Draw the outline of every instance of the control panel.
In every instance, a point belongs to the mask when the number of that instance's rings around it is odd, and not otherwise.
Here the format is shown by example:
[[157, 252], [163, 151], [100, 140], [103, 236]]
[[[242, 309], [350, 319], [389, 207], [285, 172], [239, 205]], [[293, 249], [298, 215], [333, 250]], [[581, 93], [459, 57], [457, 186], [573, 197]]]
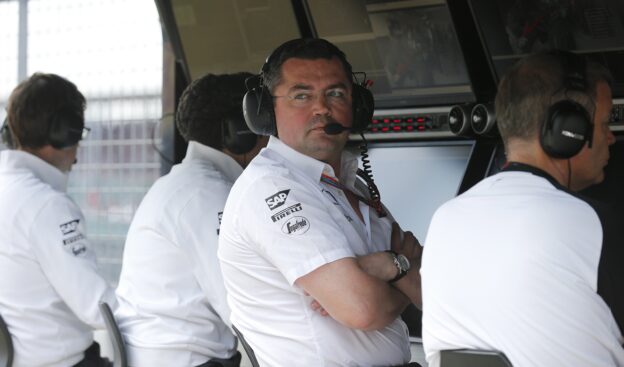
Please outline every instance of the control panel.
[[624, 131], [624, 99], [617, 99], [613, 101], [613, 108], [611, 114], [610, 126], [612, 131]]
[[[405, 109], [379, 110], [375, 111], [372, 122], [368, 127], [364, 135], [366, 139], [372, 141], [377, 140], [432, 139], [456, 137], [451, 131], [449, 127], [448, 118], [450, 107], [423, 108]], [[354, 140], [362, 139], [358, 135], [354, 134], [350, 137]]]
[[[495, 112], [491, 103], [489, 104], [471, 104], [441, 107], [404, 109], [391, 109], [375, 111], [373, 118], [364, 135], [367, 140], [375, 141], [380, 140], [418, 140], [452, 138], [459, 136], [486, 135], [495, 130]], [[610, 125], [612, 131], [624, 131], [624, 99], [614, 99]], [[351, 140], [361, 140], [360, 136], [352, 133]]]

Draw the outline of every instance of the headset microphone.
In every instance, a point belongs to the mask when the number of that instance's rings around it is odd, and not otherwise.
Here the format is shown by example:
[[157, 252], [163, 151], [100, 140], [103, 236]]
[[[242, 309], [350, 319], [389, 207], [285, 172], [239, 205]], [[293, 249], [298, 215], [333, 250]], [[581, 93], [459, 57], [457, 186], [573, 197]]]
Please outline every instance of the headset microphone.
[[333, 123], [326, 124], [324, 127], [324, 132], [328, 135], [336, 135], [341, 133], [344, 131], [351, 130], [351, 128], [347, 127], [335, 122], [331, 122]]

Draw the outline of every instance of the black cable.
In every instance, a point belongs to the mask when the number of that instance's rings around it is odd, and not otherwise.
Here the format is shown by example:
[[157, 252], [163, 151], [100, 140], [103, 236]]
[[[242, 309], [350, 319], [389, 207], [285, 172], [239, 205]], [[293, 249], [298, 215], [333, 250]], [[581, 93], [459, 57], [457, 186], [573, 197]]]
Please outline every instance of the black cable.
[[368, 153], [368, 145], [363, 132], [361, 132], [360, 135], [362, 139], [362, 143], [359, 145], [362, 164], [362, 169], [357, 169], [357, 175], [364, 180], [367, 186], [370, 195], [370, 199], [372, 203], [374, 208], [377, 212], [380, 217], [385, 217], [387, 214], [383, 208], [381, 202], [380, 193], [378, 188], [374, 182], [370, 161]]

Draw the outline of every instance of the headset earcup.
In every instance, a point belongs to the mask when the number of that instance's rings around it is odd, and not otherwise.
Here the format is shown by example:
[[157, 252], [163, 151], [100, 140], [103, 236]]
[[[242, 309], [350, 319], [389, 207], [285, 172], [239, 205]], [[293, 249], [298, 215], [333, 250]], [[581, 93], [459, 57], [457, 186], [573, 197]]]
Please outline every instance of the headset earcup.
[[[245, 121], [239, 116], [231, 116], [224, 119], [222, 124], [223, 146], [233, 153], [236, 154], [245, 154], [251, 151], [255, 147], [257, 140], [257, 136], [250, 131]], [[238, 114], [240, 115], [240, 110], [238, 110]]]
[[593, 125], [590, 117], [585, 108], [576, 102], [569, 100], [562, 100], [552, 105], [547, 112], [547, 117], [542, 127], [542, 131], [540, 136], [540, 140], [542, 147], [547, 154], [553, 158], [566, 159], [573, 157], [581, 151], [586, 142], [591, 142], [593, 130]]
[[352, 96], [353, 114], [352, 132], [357, 133], [361, 133], [365, 131], [368, 126], [372, 121], [374, 110], [374, 98], [370, 90], [358, 84], [353, 84]]
[[84, 122], [82, 117], [74, 112], [66, 109], [62, 109], [53, 115], [50, 119], [50, 125], [48, 133], [48, 143], [53, 147], [57, 149], [62, 149], [76, 145], [81, 139], [84, 126]]
[[277, 131], [272, 97], [268, 91], [263, 85], [260, 84], [252, 88], [244, 95], [243, 102], [243, 115], [249, 129], [254, 133], [258, 135], [275, 135]]
[[2, 142], [6, 147], [11, 149], [14, 148], [14, 144], [12, 134], [8, 123], [8, 119], [5, 118], [5, 119], [1, 128], [0, 129], [0, 134]]

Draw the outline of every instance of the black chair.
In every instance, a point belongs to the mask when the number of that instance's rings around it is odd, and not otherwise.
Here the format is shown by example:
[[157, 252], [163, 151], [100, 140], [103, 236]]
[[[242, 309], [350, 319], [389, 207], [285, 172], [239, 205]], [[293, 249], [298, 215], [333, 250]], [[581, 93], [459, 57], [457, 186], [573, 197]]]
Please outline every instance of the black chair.
[[259, 364], [255, 356], [255, 354], [253, 350], [249, 344], [247, 343], [242, 334], [233, 324], [232, 327], [236, 334], [239, 340], [242, 344], [252, 365], [252, 367], [259, 367]]
[[120, 332], [111, 309], [109, 305], [104, 302], [99, 302], [99, 308], [101, 313], [104, 319], [107, 331], [109, 335], [112, 345], [113, 349], [114, 359], [113, 367], [127, 367], [127, 360], [125, 348], [123, 339]]
[[440, 367], [512, 367], [512, 365], [505, 355], [502, 352], [496, 351], [463, 349], [457, 350], [444, 350], [440, 352]]
[[0, 367], [11, 367], [12, 365], [14, 353], [12, 341], [8, 328], [1, 316], [0, 317]]

